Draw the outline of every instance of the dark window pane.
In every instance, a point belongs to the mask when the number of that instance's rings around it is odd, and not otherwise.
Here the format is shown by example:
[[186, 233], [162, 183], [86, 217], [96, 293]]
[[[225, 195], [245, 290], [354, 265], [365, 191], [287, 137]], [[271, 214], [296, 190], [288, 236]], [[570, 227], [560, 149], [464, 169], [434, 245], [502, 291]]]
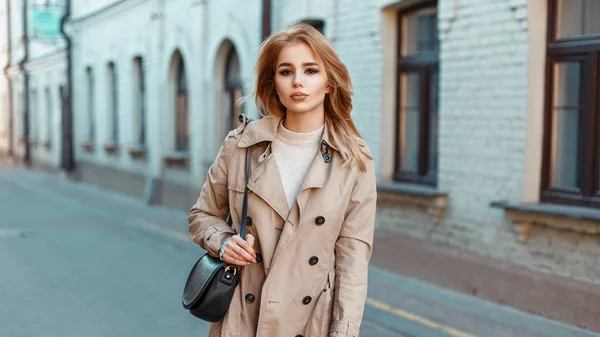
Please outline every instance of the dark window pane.
[[180, 58], [177, 87], [179, 93], [186, 91], [187, 91], [187, 82], [185, 68], [184, 64], [182, 59]]
[[439, 91], [438, 89], [439, 85], [439, 74], [436, 72], [431, 75], [430, 86], [430, 91], [429, 104], [430, 108], [429, 123], [429, 153], [428, 170], [431, 172], [436, 172], [438, 164], [438, 148], [437, 144], [438, 138], [438, 113]]
[[420, 139], [420, 103], [420, 78], [418, 74], [414, 73], [404, 73], [400, 75], [400, 108], [398, 121], [399, 125], [399, 149], [401, 157], [400, 168], [405, 171], [418, 172]]
[[189, 150], [188, 144], [189, 137], [188, 126], [188, 98], [187, 93], [183, 94], [179, 94], [177, 98], [177, 104], [176, 108], [177, 113], [176, 128], [176, 151], [180, 151], [184, 152]]
[[424, 52], [433, 52], [438, 50], [438, 43], [437, 10], [434, 6], [434, 8], [427, 8], [402, 16], [401, 22], [402, 34], [401, 39], [402, 45], [401, 52], [402, 56], [407, 56], [417, 54]]
[[146, 141], [146, 130], [145, 132], [146, 124], [146, 102], [145, 81], [145, 77], [143, 67], [143, 60], [140, 56], [135, 59], [136, 74], [137, 78], [137, 87], [138, 101], [137, 103], [139, 111], [138, 122], [139, 123], [137, 133], [138, 131], [138, 137], [137, 137], [139, 145], [145, 145]]
[[577, 62], [563, 62], [554, 64], [553, 102], [552, 106], [551, 155], [551, 186], [557, 188], [580, 188], [580, 167], [581, 163], [579, 141], [580, 118], [581, 112], [580, 100], [581, 84], [581, 64]]
[[565, 38], [582, 36], [600, 34], [600, 1], [596, 0], [558, 0], [557, 3], [556, 34], [557, 38]]
[[176, 142], [175, 147], [176, 151], [180, 151], [184, 152], [189, 150], [189, 114], [188, 97], [186, 73], [183, 60], [180, 55], [179, 62], [177, 83], [176, 110]]

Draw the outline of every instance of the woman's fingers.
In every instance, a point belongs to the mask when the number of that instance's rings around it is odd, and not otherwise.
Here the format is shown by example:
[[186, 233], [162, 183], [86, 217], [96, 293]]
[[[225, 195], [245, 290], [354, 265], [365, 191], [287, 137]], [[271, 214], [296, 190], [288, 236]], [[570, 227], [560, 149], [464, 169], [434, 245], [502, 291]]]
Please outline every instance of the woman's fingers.
[[240, 247], [239, 242], [239, 241], [234, 238], [235, 239], [230, 240], [226, 246], [226, 251], [229, 250], [232, 257], [235, 258], [249, 262], [253, 262], [254, 261], [254, 257], [247, 252], [244, 248]]
[[223, 261], [224, 259], [225, 263], [230, 264], [237, 266], [244, 267], [250, 264], [250, 262], [244, 260], [240, 260], [232, 258], [231, 256], [223, 255]]
[[256, 256], [256, 254], [252, 246], [254, 242], [254, 238], [251, 234], [247, 234], [248, 238], [252, 240], [252, 245], [248, 242], [243, 239], [238, 235], [233, 236], [231, 241], [229, 242], [234, 242], [238, 244], [238, 246], [245, 250], [250, 256], [252, 256], [251, 262], [255, 262], [254, 260]]

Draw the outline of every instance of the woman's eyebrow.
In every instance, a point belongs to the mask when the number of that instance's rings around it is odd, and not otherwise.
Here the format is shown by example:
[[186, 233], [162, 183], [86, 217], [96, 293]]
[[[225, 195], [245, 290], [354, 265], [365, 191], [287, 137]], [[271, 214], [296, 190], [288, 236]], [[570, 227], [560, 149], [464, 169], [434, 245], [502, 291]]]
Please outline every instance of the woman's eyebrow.
[[[307, 62], [302, 64], [303, 67], [312, 66], [318, 66], [320, 65], [316, 62]], [[284, 62], [285, 63], [281, 63], [278, 65], [278, 69], [279, 67], [290, 66], [294, 66], [290, 63]]]

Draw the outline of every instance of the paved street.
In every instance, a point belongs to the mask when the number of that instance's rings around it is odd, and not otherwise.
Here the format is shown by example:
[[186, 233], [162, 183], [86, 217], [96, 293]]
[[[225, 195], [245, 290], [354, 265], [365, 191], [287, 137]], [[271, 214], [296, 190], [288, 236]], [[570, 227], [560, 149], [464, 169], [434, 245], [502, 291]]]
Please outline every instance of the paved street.
[[[194, 318], [183, 310], [180, 303], [181, 292], [188, 270], [201, 253], [200, 249], [187, 238], [186, 213], [158, 207], [149, 207], [136, 200], [104, 191], [92, 186], [74, 183], [55, 175], [0, 163], [0, 301], [0, 337], [42, 336], [47, 337], [66, 337], [70, 336], [103, 337], [206, 336], [207, 324]], [[370, 272], [369, 295], [361, 336], [366, 337], [412, 336], [417, 337], [461, 337], [478, 336], [489, 337], [594, 336], [598, 335], [403, 277], [395, 273], [372, 267]]]

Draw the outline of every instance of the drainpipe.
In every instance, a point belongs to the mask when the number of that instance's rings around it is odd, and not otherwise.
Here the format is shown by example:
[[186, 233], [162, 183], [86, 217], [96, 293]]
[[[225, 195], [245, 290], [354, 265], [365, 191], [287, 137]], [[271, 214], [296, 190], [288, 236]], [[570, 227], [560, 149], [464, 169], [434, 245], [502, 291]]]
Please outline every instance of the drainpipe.
[[271, 29], [271, 0], [263, 0], [262, 3], [262, 32], [261, 41], [263, 41], [270, 35]]
[[22, 105], [23, 103], [23, 135], [25, 146], [25, 151], [23, 159], [26, 166], [31, 166], [31, 145], [29, 139], [30, 114], [29, 107], [29, 76], [25, 68], [25, 65], [28, 60], [29, 56], [28, 24], [28, 0], [23, 0], [22, 9], [23, 13], [22, 14], [23, 18], [22, 22], [23, 34], [24, 54], [23, 58], [19, 63], [19, 68], [23, 75], [23, 82], [24, 92]]
[[68, 174], [72, 173], [75, 168], [75, 164], [73, 146], [73, 107], [72, 62], [72, 42], [65, 30], [66, 23], [70, 20], [72, 0], [67, 0], [66, 3], [65, 12], [61, 19], [60, 30], [66, 42], [67, 62], [67, 87], [66, 92], [67, 98], [66, 103], [61, 110], [61, 121], [62, 125], [61, 142], [62, 151], [61, 160], [61, 168]]
[[12, 82], [8, 74], [9, 69], [12, 63], [12, 56], [11, 15], [11, 0], [6, 0], [7, 26], [7, 47], [8, 57], [6, 65], [4, 68], [4, 73], [7, 80], [8, 88], [8, 100], [7, 104], [8, 120], [8, 152], [7, 154], [11, 159], [14, 155], [14, 148], [13, 115], [13, 108], [12, 99], [13, 95], [12, 86]]

